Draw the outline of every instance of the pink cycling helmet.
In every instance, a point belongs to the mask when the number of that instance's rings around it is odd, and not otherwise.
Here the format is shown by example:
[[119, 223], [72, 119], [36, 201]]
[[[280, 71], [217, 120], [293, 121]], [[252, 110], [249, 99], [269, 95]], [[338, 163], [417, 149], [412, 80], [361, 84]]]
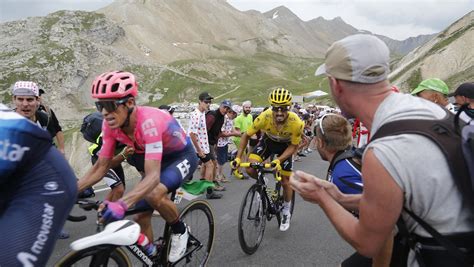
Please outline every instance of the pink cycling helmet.
[[91, 91], [93, 98], [103, 99], [108, 98], [123, 98], [130, 95], [134, 97], [138, 96], [138, 85], [135, 79], [134, 75], [128, 72], [118, 71], [113, 71], [111, 72], [107, 72], [100, 75], [94, 80]]

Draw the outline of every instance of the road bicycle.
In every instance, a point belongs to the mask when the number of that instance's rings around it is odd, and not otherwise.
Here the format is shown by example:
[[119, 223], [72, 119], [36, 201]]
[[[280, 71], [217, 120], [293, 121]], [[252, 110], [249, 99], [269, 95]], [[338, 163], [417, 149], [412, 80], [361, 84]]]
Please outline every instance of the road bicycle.
[[[186, 223], [189, 232], [189, 236], [186, 253], [177, 262], [173, 263], [168, 262], [168, 256], [170, 247], [171, 235], [170, 225], [165, 224], [162, 236], [153, 241], [157, 246], [158, 252], [155, 256], [150, 257], [141, 246], [137, 244], [138, 237], [140, 233], [140, 226], [135, 222], [128, 220], [121, 220], [110, 223], [104, 226], [100, 221], [101, 215], [99, 211], [97, 214], [97, 234], [82, 238], [70, 244], [72, 251], [67, 254], [54, 265], [58, 267], [79, 266], [108, 266], [129, 267], [134, 266], [124, 249], [125, 248], [145, 266], [179, 266], [183, 265], [194, 266], [205, 266], [211, 253], [213, 245], [215, 230], [214, 216], [212, 210], [207, 202], [202, 200], [194, 200], [185, 206], [180, 213], [180, 218]], [[85, 210], [97, 210], [102, 202], [90, 200], [77, 200], [78, 205]], [[126, 211], [125, 216], [136, 214], [142, 212], [150, 211], [150, 208], [131, 208]], [[171, 200], [175, 200], [176, 192], [172, 192]], [[180, 202], [178, 197], [174, 203]]]
[[[274, 170], [273, 164], [269, 163], [241, 163], [240, 167], [251, 167], [257, 171], [257, 178], [255, 183], [249, 188], [242, 201], [239, 212], [238, 231], [240, 246], [245, 253], [250, 255], [255, 253], [263, 239], [267, 219], [269, 221], [275, 216], [279, 227], [281, 222], [281, 212], [284, 200], [282, 193], [281, 177], [279, 173]], [[272, 173], [275, 179], [275, 188], [270, 187], [268, 179], [264, 175], [268, 173]], [[295, 194], [293, 193], [290, 210], [290, 213], [293, 214], [295, 199]]]

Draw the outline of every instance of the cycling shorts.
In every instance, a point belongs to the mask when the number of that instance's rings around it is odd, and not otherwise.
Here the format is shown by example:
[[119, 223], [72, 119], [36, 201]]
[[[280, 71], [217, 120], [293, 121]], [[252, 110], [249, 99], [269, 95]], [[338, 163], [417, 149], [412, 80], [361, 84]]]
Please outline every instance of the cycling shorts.
[[[121, 164], [113, 168], [109, 169], [103, 178], [105, 183], [112, 189], [122, 184], [125, 188], [125, 177], [123, 168]], [[91, 159], [92, 164], [95, 164], [98, 158], [98, 156], [92, 156]]]
[[[184, 150], [168, 155], [164, 155], [163, 159], [161, 162], [160, 183], [164, 184], [167, 188], [169, 193], [179, 188], [182, 183], [184, 179], [190, 179], [197, 167], [198, 159], [195, 151], [193, 145], [189, 142]], [[140, 172], [144, 174], [144, 158], [145, 154], [139, 154], [135, 153], [126, 160]]]
[[4, 184], [0, 190], [0, 235], [4, 245], [0, 251], [0, 266], [46, 266], [60, 232], [71, 209], [75, 202], [77, 195], [77, 187], [76, 176], [63, 155], [56, 148], [52, 147], [38, 159], [38, 163], [22, 176], [11, 180], [8, 184]]
[[[260, 139], [258, 144], [254, 148], [250, 155], [249, 154], [249, 159], [253, 159], [261, 162], [273, 155], [277, 155], [278, 156], [282, 154], [288, 147], [290, 143], [282, 143], [274, 141], [265, 135]], [[287, 176], [291, 175], [292, 169], [292, 156], [281, 162], [282, 171], [281, 172], [282, 175]]]

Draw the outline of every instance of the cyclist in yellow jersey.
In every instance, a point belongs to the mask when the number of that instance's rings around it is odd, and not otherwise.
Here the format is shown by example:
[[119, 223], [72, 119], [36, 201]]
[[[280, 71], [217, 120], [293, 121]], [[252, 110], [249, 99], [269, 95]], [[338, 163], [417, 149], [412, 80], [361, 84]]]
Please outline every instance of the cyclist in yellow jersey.
[[[236, 168], [240, 165], [242, 153], [246, 147], [250, 137], [260, 130], [263, 132], [263, 136], [249, 156], [249, 162], [261, 162], [272, 155], [278, 156], [271, 162], [276, 165], [276, 169], [281, 172], [284, 200], [282, 212], [282, 220], [280, 226], [280, 231], [285, 231], [289, 229], [291, 216], [290, 212], [291, 202], [293, 191], [290, 187], [288, 179], [292, 171], [292, 156], [296, 151], [301, 140], [304, 127], [304, 124], [298, 116], [294, 113], [289, 111], [291, 106], [292, 96], [290, 92], [283, 88], [277, 88], [270, 93], [268, 100], [272, 107], [259, 115], [243, 135], [241, 139], [240, 146], [237, 153], [236, 158], [232, 163], [232, 167]], [[253, 178], [257, 177], [256, 171], [248, 167], [246, 171]]]

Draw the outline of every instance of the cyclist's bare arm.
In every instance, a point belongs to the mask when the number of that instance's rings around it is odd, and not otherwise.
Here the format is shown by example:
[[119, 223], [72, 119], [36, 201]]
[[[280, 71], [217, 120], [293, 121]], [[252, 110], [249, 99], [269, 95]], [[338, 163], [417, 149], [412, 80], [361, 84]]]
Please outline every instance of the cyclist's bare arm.
[[95, 184], [100, 181], [110, 168], [111, 163], [111, 159], [103, 158], [99, 157], [99, 158], [95, 164], [89, 170], [78, 182], [78, 192], [81, 192], [87, 188]]
[[145, 197], [148, 194], [156, 187], [160, 184], [160, 177], [161, 161], [155, 160], [145, 160], [145, 177], [129, 192], [121, 199], [127, 204], [128, 208]]
[[277, 159], [281, 161], [279, 162], [282, 162], [289, 158], [290, 157], [297, 151], [298, 147], [298, 145], [290, 144], [285, 150]]
[[249, 139], [250, 138], [247, 133], [244, 133], [241, 138], [240, 142], [240, 146], [237, 153], [236, 158], [241, 158], [243, 152], [247, 146]]
[[129, 146], [126, 146], [120, 153], [116, 155], [112, 158], [110, 168], [114, 168], [118, 166], [124, 161], [126, 160], [126, 158], [134, 153], [134, 148]]

